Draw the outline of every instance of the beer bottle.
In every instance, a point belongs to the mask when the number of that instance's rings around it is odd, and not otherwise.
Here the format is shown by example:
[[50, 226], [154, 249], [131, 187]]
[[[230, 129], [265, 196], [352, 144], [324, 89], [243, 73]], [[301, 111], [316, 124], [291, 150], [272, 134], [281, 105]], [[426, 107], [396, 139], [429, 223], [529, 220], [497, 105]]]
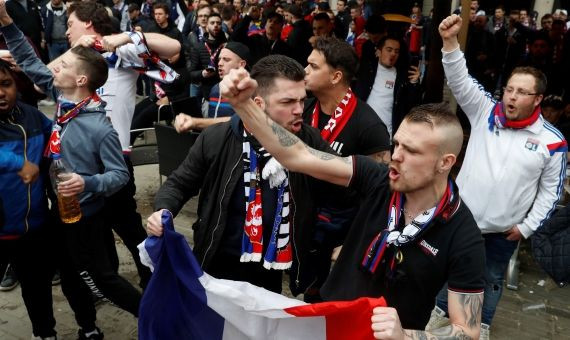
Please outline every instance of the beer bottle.
[[50, 167], [50, 177], [55, 193], [57, 194], [58, 206], [60, 218], [64, 223], [73, 223], [79, 221], [82, 216], [79, 201], [76, 195], [70, 196], [64, 196], [59, 193], [57, 189], [58, 184], [71, 178], [71, 173], [66, 167], [63, 160], [59, 154], [53, 154], [52, 163]]

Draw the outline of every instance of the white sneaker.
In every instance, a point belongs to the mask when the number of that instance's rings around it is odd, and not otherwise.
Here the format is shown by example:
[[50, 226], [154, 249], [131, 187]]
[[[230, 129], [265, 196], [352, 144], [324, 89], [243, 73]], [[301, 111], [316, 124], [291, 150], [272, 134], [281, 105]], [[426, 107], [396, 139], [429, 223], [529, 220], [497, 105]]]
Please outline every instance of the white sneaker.
[[57, 337], [56, 336], [52, 336], [45, 338], [40, 337], [32, 335], [31, 339], [34, 340], [57, 340]]
[[445, 316], [446, 314], [447, 313], [440, 308], [436, 306], [435, 307], [431, 313], [430, 319], [428, 323], [425, 328], [426, 331], [432, 330], [444, 327], [450, 325], [450, 321], [448, 317]]
[[486, 323], [481, 323], [480, 338], [478, 339], [483, 340], [489, 340], [490, 338], [490, 325], [484, 324]]

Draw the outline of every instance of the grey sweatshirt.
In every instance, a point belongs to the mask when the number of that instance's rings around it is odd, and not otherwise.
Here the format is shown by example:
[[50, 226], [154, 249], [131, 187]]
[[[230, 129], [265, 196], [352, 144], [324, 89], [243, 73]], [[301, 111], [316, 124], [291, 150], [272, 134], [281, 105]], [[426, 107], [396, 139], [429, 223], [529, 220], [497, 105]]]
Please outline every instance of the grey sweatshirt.
[[[101, 105], [88, 105], [82, 109], [78, 115], [63, 126], [61, 133], [61, 155], [71, 171], [81, 175], [85, 182], [85, 190], [79, 196], [81, 209], [84, 216], [90, 216], [100, 211], [104, 204], [104, 197], [115, 193], [128, 182], [129, 174], [123, 157], [118, 135], [105, 115], [105, 103]], [[59, 98], [59, 93], [53, 84], [53, 75], [44, 63], [39, 59], [22, 33], [15, 25], [11, 24], [0, 28], [6, 40], [8, 48], [19, 66], [34, 83], [56, 100]]]

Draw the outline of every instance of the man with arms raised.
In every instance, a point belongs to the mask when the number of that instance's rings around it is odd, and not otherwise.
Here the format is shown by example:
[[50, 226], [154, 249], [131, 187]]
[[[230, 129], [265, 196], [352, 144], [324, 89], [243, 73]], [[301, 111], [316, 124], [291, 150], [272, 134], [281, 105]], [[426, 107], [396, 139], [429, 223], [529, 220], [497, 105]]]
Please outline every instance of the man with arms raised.
[[[325, 190], [312, 190], [315, 181], [303, 175], [279, 171], [270, 156], [244, 126], [236, 114], [230, 121], [212, 126], [202, 132], [179, 168], [172, 173], [155, 197], [155, 213], [149, 217], [147, 227], [150, 234], [162, 236], [161, 211], [167, 209], [176, 215], [189, 198], [200, 193], [198, 209], [198, 219], [194, 225], [194, 252], [203, 269], [213, 276], [219, 278], [246, 281], [279, 293], [282, 289], [282, 272], [293, 265], [293, 260], [298, 260], [302, 271], [308, 269], [306, 262], [298, 257], [307, 254], [315, 213], [313, 192], [323, 194]], [[303, 124], [301, 115], [306, 95], [304, 85], [304, 70], [295, 60], [281, 55], [272, 55], [261, 59], [252, 69], [252, 75], [261, 85], [254, 94], [255, 105], [266, 111], [268, 116], [309, 144], [321, 150], [331, 150], [315, 129]], [[272, 183], [272, 176], [266, 177], [265, 172], [282, 173], [281, 180]]]
[[[130, 129], [134, 113], [136, 96], [136, 83], [139, 73], [135, 69], [144, 70], [145, 63], [140, 56], [142, 52], [136, 48], [144, 48], [158, 54], [161, 59], [170, 59], [180, 52], [180, 43], [176, 40], [157, 33], [150, 33], [130, 32], [112, 35], [111, 20], [104, 7], [93, 1], [79, 1], [70, 5], [68, 9], [69, 16], [68, 21], [67, 38], [72, 46], [82, 45], [88, 47], [96, 46], [105, 58], [108, 64], [108, 78], [104, 85], [97, 89], [97, 93], [107, 104], [105, 108], [107, 115], [118, 134], [125, 161], [129, 170], [129, 182], [118, 192], [108, 198], [106, 202], [112, 221], [111, 226], [121, 238], [133, 256], [141, 281], [141, 286], [145, 287], [150, 277], [150, 270], [140, 263], [137, 246], [146, 236], [140, 214], [136, 211], [134, 172], [130, 157]], [[172, 82], [175, 77], [174, 73], [164, 72], [165, 78], [159, 77], [163, 81]], [[158, 70], [144, 72], [150, 77], [160, 74]], [[57, 58], [48, 65], [51, 69], [60, 62]]]
[[[270, 153], [289, 170], [302, 173], [356, 190], [361, 197], [361, 206], [347, 237], [341, 254], [321, 292], [324, 300], [349, 300], [364, 296], [384, 296], [390, 308], [374, 308], [371, 326], [377, 339], [461, 338], [478, 339], [480, 314], [482, 301], [484, 256], [481, 235], [466, 205], [462, 203], [456, 186], [449, 174], [461, 148], [462, 130], [458, 120], [445, 106], [432, 104], [416, 107], [404, 120], [394, 138], [394, 152], [389, 168], [366, 157], [358, 156], [343, 158], [312, 149], [267, 117], [250, 98], [258, 84], [243, 70], [235, 70], [221, 82], [221, 89], [247, 127]], [[450, 283], [449, 297], [452, 325], [426, 333], [423, 329], [428, 321], [434, 298], [446, 281]]]
[[[469, 76], [463, 54], [459, 49], [457, 38], [462, 22], [459, 16], [453, 15], [441, 21], [439, 31], [443, 41], [443, 64], [450, 88], [471, 123], [471, 136], [457, 181], [462, 195], [470, 208], [484, 237], [486, 254], [485, 295], [482, 311], [482, 339], [489, 337], [488, 330], [501, 295], [504, 275], [509, 261], [521, 237], [528, 237], [551, 216], [560, 197], [566, 172], [566, 160], [567, 144], [561, 133], [541, 116], [540, 106], [546, 86], [546, 78], [543, 73], [531, 67], [515, 68], [509, 78], [501, 101], [497, 101]], [[443, 291], [438, 298], [437, 305], [441, 310], [435, 310], [432, 325], [439, 325], [437, 314], [446, 311], [446, 295]]]

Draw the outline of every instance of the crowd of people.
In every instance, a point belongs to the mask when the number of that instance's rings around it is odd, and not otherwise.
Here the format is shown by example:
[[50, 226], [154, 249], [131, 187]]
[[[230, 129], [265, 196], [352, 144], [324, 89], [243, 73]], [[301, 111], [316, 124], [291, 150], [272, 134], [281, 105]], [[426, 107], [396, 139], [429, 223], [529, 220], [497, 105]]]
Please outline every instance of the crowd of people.
[[[149, 235], [162, 236], [161, 215], [166, 209], [176, 216], [191, 197], [199, 196], [193, 251], [203, 270], [215, 277], [248, 282], [280, 294], [284, 275], [289, 275], [290, 291], [310, 303], [384, 296], [389, 307], [371, 309], [371, 330], [377, 339], [429, 338], [488, 339], [509, 260], [522, 238], [530, 238], [553, 215], [564, 190], [568, 149], [565, 136], [570, 132], [570, 89], [564, 80], [570, 70], [570, 23], [565, 9], [539, 18], [525, 9], [511, 9], [507, 17], [501, 5], [489, 16], [472, 0], [468, 24], [455, 14], [436, 24], [415, 3], [405, 24], [389, 23], [379, 10], [363, 0], [337, 0], [335, 12], [327, 1], [302, 1], [208, 0], [76, 1], [49, 0], [39, 7], [33, 0], [0, 0], [0, 141], [0, 271], [3, 275], [0, 290], [12, 290], [19, 280], [34, 339], [57, 339], [50, 286], [59, 281], [76, 318], [79, 339], [103, 339], [103, 331], [97, 327], [95, 302], [106, 300], [138, 317], [142, 292], [119, 275], [113, 230], [132, 253], [143, 292], [153, 274], [140, 261], [137, 246]], [[201, 132], [186, 158], [159, 189], [145, 230], [137, 207], [131, 149], [141, 130], [159, 119], [172, 124], [178, 133]], [[443, 42], [442, 61], [448, 84], [459, 106], [457, 115], [446, 104], [423, 103], [424, 83], [435, 24]], [[78, 197], [82, 218], [66, 224], [59, 214], [60, 197]], [[70, 173], [64, 177], [49, 177], [50, 162], [62, 158]], [[469, 25], [464, 52], [459, 49], [458, 31]], [[41, 111], [42, 105], [56, 105], [52, 122]]]

